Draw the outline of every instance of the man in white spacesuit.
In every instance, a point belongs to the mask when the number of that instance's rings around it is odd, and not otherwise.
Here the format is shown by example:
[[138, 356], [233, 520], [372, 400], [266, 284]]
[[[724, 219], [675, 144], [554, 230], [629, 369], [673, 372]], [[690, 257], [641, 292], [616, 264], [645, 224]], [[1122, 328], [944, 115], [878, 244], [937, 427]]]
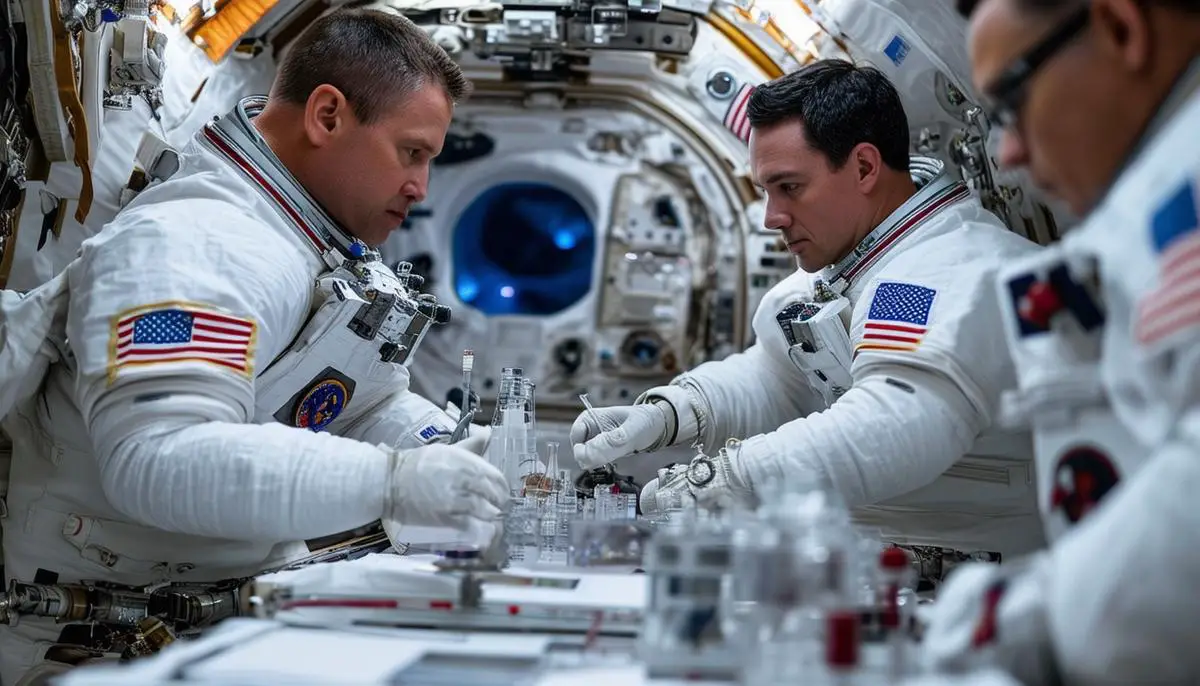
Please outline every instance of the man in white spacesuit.
[[[778, 229], [803, 268], [767, 293], [752, 320], [756, 341], [746, 352], [702, 365], [641, 396], [633, 406], [597, 410], [616, 429], [600, 432], [585, 412], [571, 428], [576, 460], [591, 468], [629, 454], [699, 441], [713, 457], [698, 455], [690, 464], [665, 470], [642, 490], [643, 512], [672, 507], [691, 496], [701, 501], [731, 495], [752, 500], [776, 491], [819, 485], [836, 488], [855, 510], [855, 519], [899, 543], [1011, 554], [1032, 550], [1042, 543], [1028, 469], [1031, 450], [1027, 434], [1006, 434], [992, 429], [999, 391], [1013, 384], [1013, 368], [1005, 352], [991, 275], [1002, 262], [1033, 253], [1037, 246], [1009, 232], [934, 161], [909, 156], [909, 129], [897, 91], [880, 72], [826, 59], [757, 88], [749, 103], [751, 171], [767, 195], [766, 226]], [[746, 438], [723, 449], [726, 439]]]
[[1012, 265], [999, 274], [998, 291], [1007, 294], [1007, 332], [1019, 369], [1019, 388], [1009, 404], [1035, 429], [1043, 517], [1052, 543], [1049, 551], [1007, 568], [965, 567], [949, 581], [934, 608], [924, 650], [927, 663], [938, 668], [1002, 667], [1024, 684], [1179, 684], [1200, 682], [1200, 657], [1194, 642], [1200, 631], [1200, 603], [1193, 584], [1200, 575], [1200, 512], [1194, 504], [1200, 478], [1200, 226], [1200, 3], [1193, 0], [1122, 0], [1062, 1], [982, 0], [962, 9], [971, 14], [969, 41], [975, 85], [991, 102], [993, 119], [1004, 126], [1000, 163], [1029, 169], [1037, 181], [1087, 219], [1051, 250]]
[[[425, 195], [430, 159], [439, 153], [456, 102], [470, 86], [451, 59], [408, 20], [379, 12], [336, 12], [314, 22], [287, 53], [268, 98], [250, 98], [204, 128], [181, 154], [181, 167], [173, 177], [142, 192], [51, 285], [67, 299], [65, 330], [55, 339], [61, 358], [48, 369], [42, 389], [5, 419], [15, 448], [4, 527], [7, 579], [39, 585], [97, 580], [133, 589], [178, 582], [197, 587], [245, 577], [308, 552], [300, 541], [345, 531], [382, 519], [417, 526], [444, 526], [488, 531], [508, 496], [503, 476], [469, 448], [446, 444], [456, 420], [408, 390], [405, 362], [430, 323], [446, 315], [435, 302], [408, 289], [413, 280], [382, 265], [373, 250]], [[79, 640], [108, 633], [26, 616], [0, 631], [0, 682], [7, 686], [44, 658], [80, 657]], [[122, 649], [120, 641], [83, 645], [83, 656]]]

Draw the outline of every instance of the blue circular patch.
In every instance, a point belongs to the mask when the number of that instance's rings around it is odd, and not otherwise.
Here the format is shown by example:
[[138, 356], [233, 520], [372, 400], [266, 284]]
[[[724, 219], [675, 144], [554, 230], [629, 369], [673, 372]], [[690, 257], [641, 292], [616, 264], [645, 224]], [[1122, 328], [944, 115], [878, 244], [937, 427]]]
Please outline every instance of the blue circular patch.
[[338, 417], [344, 409], [347, 401], [348, 394], [346, 386], [336, 379], [328, 379], [317, 382], [299, 400], [294, 418], [294, 425], [299, 428], [307, 428], [315, 432], [322, 431]]

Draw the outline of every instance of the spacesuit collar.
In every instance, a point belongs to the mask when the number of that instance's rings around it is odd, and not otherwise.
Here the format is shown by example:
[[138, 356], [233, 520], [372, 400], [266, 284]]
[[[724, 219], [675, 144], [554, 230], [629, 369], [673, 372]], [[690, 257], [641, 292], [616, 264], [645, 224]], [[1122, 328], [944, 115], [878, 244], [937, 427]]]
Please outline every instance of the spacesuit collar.
[[830, 285], [837, 293], [844, 293], [854, 280], [866, 272], [895, 245], [940, 210], [967, 197], [970, 193], [965, 185], [946, 174], [943, 162], [934, 158], [914, 156], [910, 159], [910, 173], [918, 191], [891, 214], [865, 237], [849, 255], [821, 272], [821, 279]]
[[363, 243], [349, 235], [311, 196], [286, 168], [252, 124], [251, 119], [260, 113], [266, 104], [266, 97], [253, 96], [244, 99], [226, 115], [206, 125], [200, 134], [200, 140], [218, 155], [225, 158], [247, 178], [272, 203], [277, 206], [281, 215], [332, 269], [350, 259], [359, 259], [375, 253]]

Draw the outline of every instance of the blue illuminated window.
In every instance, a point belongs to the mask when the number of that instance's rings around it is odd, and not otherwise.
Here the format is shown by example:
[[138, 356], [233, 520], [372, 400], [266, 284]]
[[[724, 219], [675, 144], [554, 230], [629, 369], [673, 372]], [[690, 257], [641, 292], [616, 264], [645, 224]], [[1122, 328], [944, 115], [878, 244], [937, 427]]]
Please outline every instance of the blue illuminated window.
[[566, 309], [584, 297], [591, 289], [596, 243], [594, 225], [578, 201], [560, 189], [542, 183], [506, 183], [489, 188], [473, 200], [455, 226], [453, 238], [453, 276], [456, 293], [461, 301], [489, 315], [550, 315]]

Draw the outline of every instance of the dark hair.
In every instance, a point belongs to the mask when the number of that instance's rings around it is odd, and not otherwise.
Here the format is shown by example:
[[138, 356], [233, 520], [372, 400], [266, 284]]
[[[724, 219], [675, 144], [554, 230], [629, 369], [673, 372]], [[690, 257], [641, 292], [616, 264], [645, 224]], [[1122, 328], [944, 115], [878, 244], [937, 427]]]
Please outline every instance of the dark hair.
[[469, 94], [471, 84], [451, 57], [412, 21], [400, 15], [374, 10], [354, 10], [340, 9], [318, 18], [296, 38], [278, 68], [272, 95], [292, 104], [304, 105], [313, 91], [322, 84], [332, 85], [343, 93], [358, 119], [366, 125], [383, 116], [392, 103], [432, 82], [439, 84], [455, 104]]
[[[1013, 0], [1019, 9], [1035, 14], [1050, 14], [1069, 7], [1083, 4], [1082, 0]], [[1166, 5], [1179, 10], [1200, 12], [1200, 0], [1150, 0], [1149, 4], [1159, 4]], [[983, 0], [956, 0], [956, 9], [964, 17], [969, 18]]]
[[750, 98], [747, 110], [749, 122], [755, 129], [797, 118], [802, 122], [809, 145], [826, 156], [833, 169], [842, 168], [856, 144], [865, 142], [877, 147], [885, 165], [897, 171], [908, 171], [910, 137], [906, 115], [897, 90], [879, 70], [838, 59], [827, 59], [814, 62], [798, 70], [756, 88]]

